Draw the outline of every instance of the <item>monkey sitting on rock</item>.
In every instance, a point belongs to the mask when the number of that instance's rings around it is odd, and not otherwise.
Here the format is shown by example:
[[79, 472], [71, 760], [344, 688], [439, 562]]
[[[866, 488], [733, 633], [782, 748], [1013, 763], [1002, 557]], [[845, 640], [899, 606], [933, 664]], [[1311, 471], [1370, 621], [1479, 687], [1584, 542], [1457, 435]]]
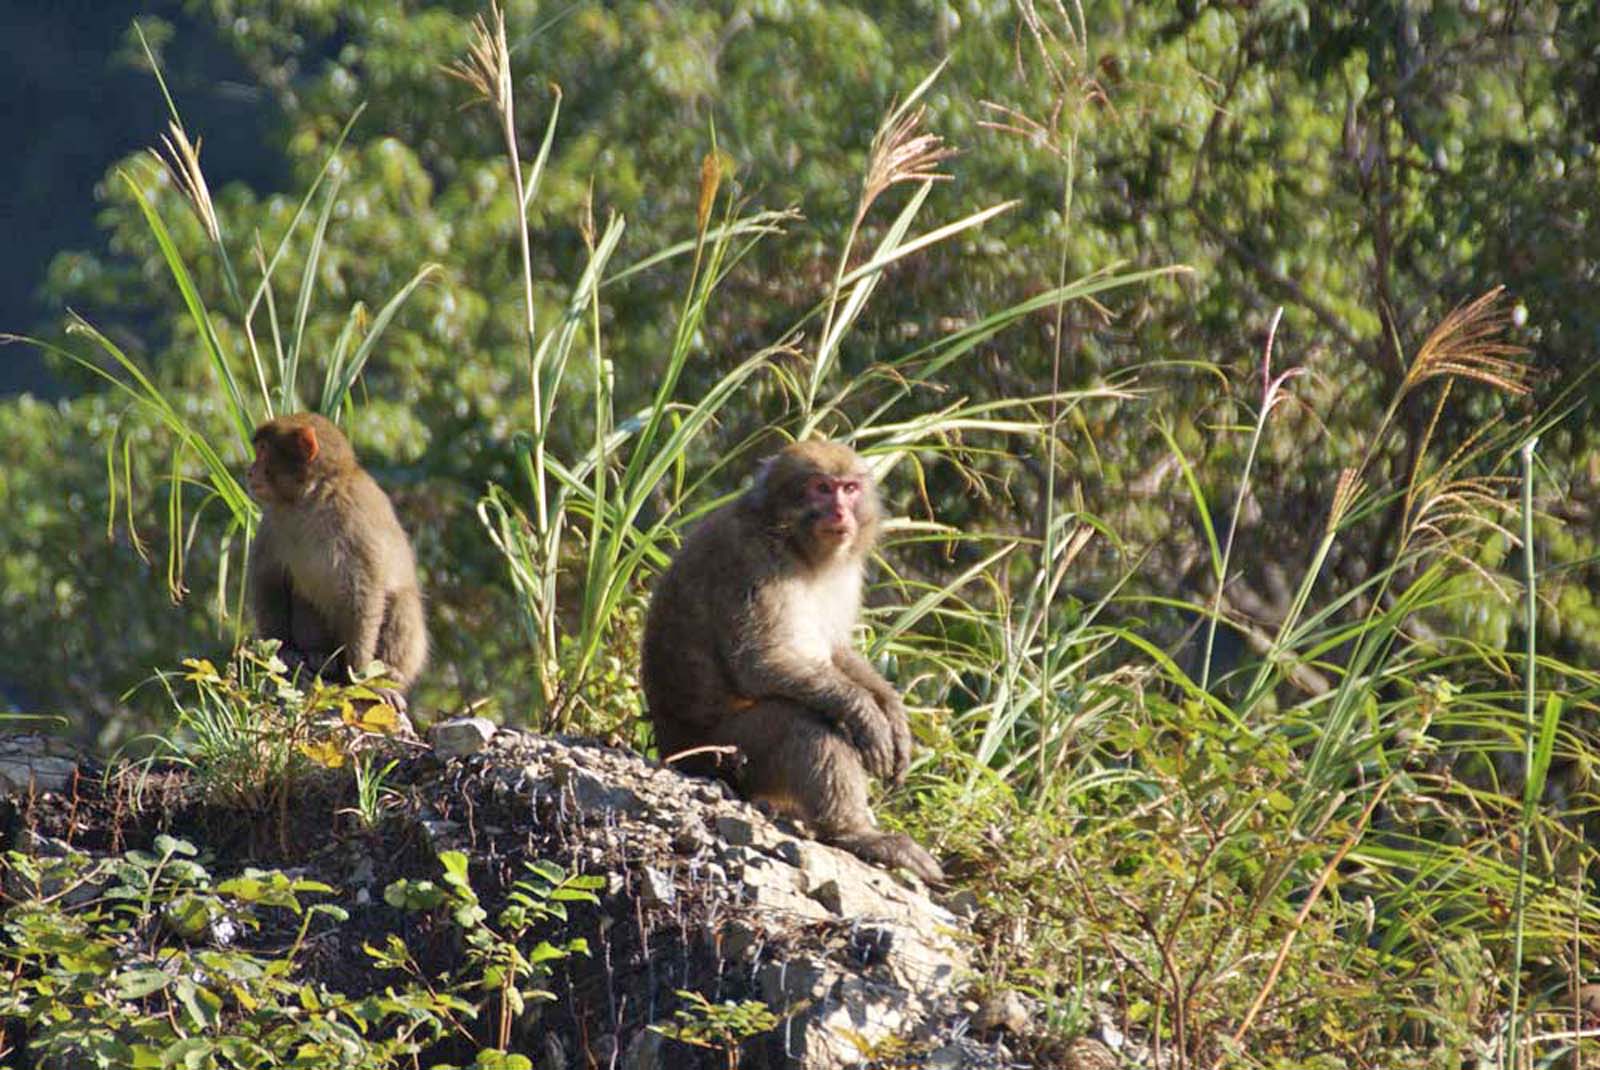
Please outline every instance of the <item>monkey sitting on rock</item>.
[[943, 879], [936, 859], [905, 835], [878, 830], [868, 800], [868, 775], [900, 784], [912, 754], [905, 708], [897, 692], [853, 647], [851, 633], [859, 615], [864, 561], [877, 535], [881, 511], [876, 490], [861, 458], [844, 444], [808, 440], [790, 445], [763, 465], [751, 489], [707, 517], [692, 531], [653, 593], [644, 636], [642, 682], [661, 757], [701, 747], [735, 747], [743, 763], [718, 763], [714, 770], [746, 797], [802, 819], [820, 838], [877, 865], [906, 868], [925, 880]]
[[327, 677], [364, 669], [375, 659], [382, 661], [400, 692], [385, 691], [384, 698], [404, 712], [404, 690], [414, 682], [427, 660], [428, 640], [412, 548], [387, 495], [358, 463], [348, 440], [332, 422], [317, 414], [303, 413], [271, 419], [254, 432], [255, 455], [247, 476], [248, 488], [264, 512], [252, 550], [248, 575], [251, 601], [260, 635], [281, 640], [280, 656], [292, 668], [306, 667]]

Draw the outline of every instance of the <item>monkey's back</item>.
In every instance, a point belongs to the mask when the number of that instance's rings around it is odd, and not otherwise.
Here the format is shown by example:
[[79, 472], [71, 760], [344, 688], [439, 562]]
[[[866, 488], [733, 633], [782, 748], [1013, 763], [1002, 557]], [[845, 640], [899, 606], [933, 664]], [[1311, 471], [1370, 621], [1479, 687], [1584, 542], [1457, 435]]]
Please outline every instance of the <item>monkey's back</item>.
[[725, 716], [733, 691], [725, 656], [727, 643], [735, 640], [736, 615], [727, 611], [752, 579], [747, 556], [733, 549], [755, 534], [748, 531], [740, 500], [722, 506], [695, 526], [653, 589], [643, 640], [640, 675], [649, 717], [655, 727], [662, 755], [705, 742], [705, 734]]
[[384, 593], [384, 614], [375, 655], [388, 666], [393, 676], [405, 686], [413, 682], [426, 664], [429, 648], [424, 609], [413, 549], [388, 494], [362, 469], [350, 488], [351, 493], [359, 496], [358, 508], [370, 517], [381, 518], [368, 532], [369, 543], [360, 550], [371, 555], [377, 583]]

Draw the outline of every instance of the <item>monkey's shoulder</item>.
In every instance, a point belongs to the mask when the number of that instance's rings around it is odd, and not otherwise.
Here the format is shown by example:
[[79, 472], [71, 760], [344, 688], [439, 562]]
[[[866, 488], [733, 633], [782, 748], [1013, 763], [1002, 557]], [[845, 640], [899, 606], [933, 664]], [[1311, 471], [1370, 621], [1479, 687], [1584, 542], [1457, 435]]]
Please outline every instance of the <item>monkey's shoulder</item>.
[[741, 575], [757, 569], [772, 555], [762, 544], [764, 535], [737, 501], [723, 506], [709, 514], [691, 530], [673, 560], [671, 571], [680, 575], [692, 573], [703, 579]]
[[773, 551], [765, 545], [759, 528], [753, 527], [732, 503], [706, 516], [689, 532], [666, 571], [653, 586], [646, 632], [647, 645], [675, 649], [685, 636], [714, 635], [724, 637], [747, 630], [759, 591], [773, 583]]
[[399, 528], [399, 520], [391, 497], [365, 469], [357, 468], [341, 488], [345, 501], [359, 513], [381, 523]]

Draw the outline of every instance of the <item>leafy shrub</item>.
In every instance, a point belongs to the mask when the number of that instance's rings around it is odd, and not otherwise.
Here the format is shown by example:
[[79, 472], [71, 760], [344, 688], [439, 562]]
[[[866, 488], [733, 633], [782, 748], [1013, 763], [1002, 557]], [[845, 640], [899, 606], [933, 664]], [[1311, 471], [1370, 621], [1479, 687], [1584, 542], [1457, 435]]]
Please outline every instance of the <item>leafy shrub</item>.
[[[46, 858], [11, 851], [6, 857], [11, 898], [0, 920], [7, 938], [0, 955], [12, 984], [0, 996], [0, 1056], [16, 1049], [25, 1030], [27, 1050], [39, 1065], [102, 1067], [180, 1066], [204, 1070], [283, 1068], [414, 1069], [430, 1045], [447, 1037], [468, 1037], [484, 1003], [496, 1000], [495, 1044], [483, 1043], [472, 1065], [479, 1070], [528, 1070], [528, 1059], [504, 1051], [512, 1017], [530, 1000], [554, 998], [539, 986], [553, 960], [587, 950], [582, 940], [531, 939], [535, 927], [566, 921], [566, 903], [593, 900], [601, 878], [568, 875], [552, 863], [529, 863], [529, 875], [516, 883], [496, 926], [490, 926], [466, 876], [466, 857], [447, 851], [442, 881], [398, 881], [385, 892], [388, 903], [405, 910], [447, 910], [469, 948], [459, 966], [442, 974], [425, 974], [401, 938], [392, 934], [383, 949], [367, 948], [377, 966], [402, 971], [408, 982], [358, 998], [349, 998], [321, 982], [300, 980], [314, 923], [338, 925], [349, 917], [339, 906], [305, 899], [334, 893], [330, 885], [272, 870], [247, 869], [237, 877], [216, 882], [187, 841], [160, 834], [149, 851], [134, 849], [98, 863], [77, 852]], [[293, 932], [286, 947], [252, 946], [251, 936], [264, 930]]]

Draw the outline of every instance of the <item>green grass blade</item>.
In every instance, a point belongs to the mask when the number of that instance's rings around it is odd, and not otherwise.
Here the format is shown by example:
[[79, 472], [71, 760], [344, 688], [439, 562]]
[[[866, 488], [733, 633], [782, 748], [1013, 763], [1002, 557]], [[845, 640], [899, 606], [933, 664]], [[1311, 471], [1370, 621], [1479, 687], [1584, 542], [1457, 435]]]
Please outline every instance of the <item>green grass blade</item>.
[[[961, 219], [931, 231], [903, 244], [889, 245], [885, 242], [869, 261], [848, 272], [841, 280], [841, 285], [850, 285], [867, 277], [880, 274], [888, 267], [902, 259], [965, 231], [982, 225], [991, 219], [1011, 210], [1022, 202], [1018, 200], [1010, 200], [973, 213]], [[924, 183], [923, 190], [931, 187], [931, 183]]]
[[1196, 509], [1206, 541], [1214, 580], [1220, 589], [1226, 581], [1223, 572], [1223, 555], [1207, 500], [1193, 467], [1177, 442], [1170, 428], [1164, 423], [1154, 423], [1154, 427], [1165, 441], [1178, 466]]
[[547, 127], [538, 152], [525, 181], [522, 209], [522, 213], [525, 221], [527, 212], [540, 185], [558, 123], [562, 101], [562, 94], [558, 86], [552, 86], [555, 97]]
[[[821, 384], [833, 366], [842, 337], [857, 318], [875, 288], [880, 275], [876, 271], [861, 274], [837, 316], [829, 325], [827, 334], [819, 343], [810, 373], [807, 397], [813, 400], [817, 395]], [[883, 238], [873, 256], [873, 261], [889, 261], [904, 237], [933, 187], [933, 181], [927, 180], [919, 185]], [[823, 414], [818, 412], [812, 415], [800, 432], [802, 439], [813, 429]], [[842, 290], [845, 284], [842, 280], [835, 289]]]
[[344, 366], [331, 394], [325, 393], [320, 409], [322, 413], [331, 417], [344, 405], [356, 380], [360, 375], [376, 344], [391, 321], [418, 286], [432, 275], [442, 270], [439, 264], [431, 263], [424, 265], [383, 307], [374, 319], [371, 327], [354, 354]]
[[[784, 233], [783, 225], [801, 218], [797, 212], [768, 210], [708, 229], [705, 238], [706, 243], [726, 242], [736, 238], [760, 238]], [[678, 257], [692, 253], [702, 242], [698, 237], [673, 244], [603, 279], [602, 288], [612, 286]]]
[[316, 277], [327, 229], [339, 188], [337, 178], [329, 187], [322, 209], [319, 214], [307, 252], [298, 298], [293, 334], [279, 385], [280, 410], [293, 411], [299, 407], [296, 380], [312, 296], [316, 287]]
[[227, 394], [230, 417], [241, 446], [248, 446], [253, 425], [238, 385], [202, 299], [164, 223], [131, 175], [122, 171], [121, 176], [131, 191], [154, 236], [196, 329], [208, 358]]

